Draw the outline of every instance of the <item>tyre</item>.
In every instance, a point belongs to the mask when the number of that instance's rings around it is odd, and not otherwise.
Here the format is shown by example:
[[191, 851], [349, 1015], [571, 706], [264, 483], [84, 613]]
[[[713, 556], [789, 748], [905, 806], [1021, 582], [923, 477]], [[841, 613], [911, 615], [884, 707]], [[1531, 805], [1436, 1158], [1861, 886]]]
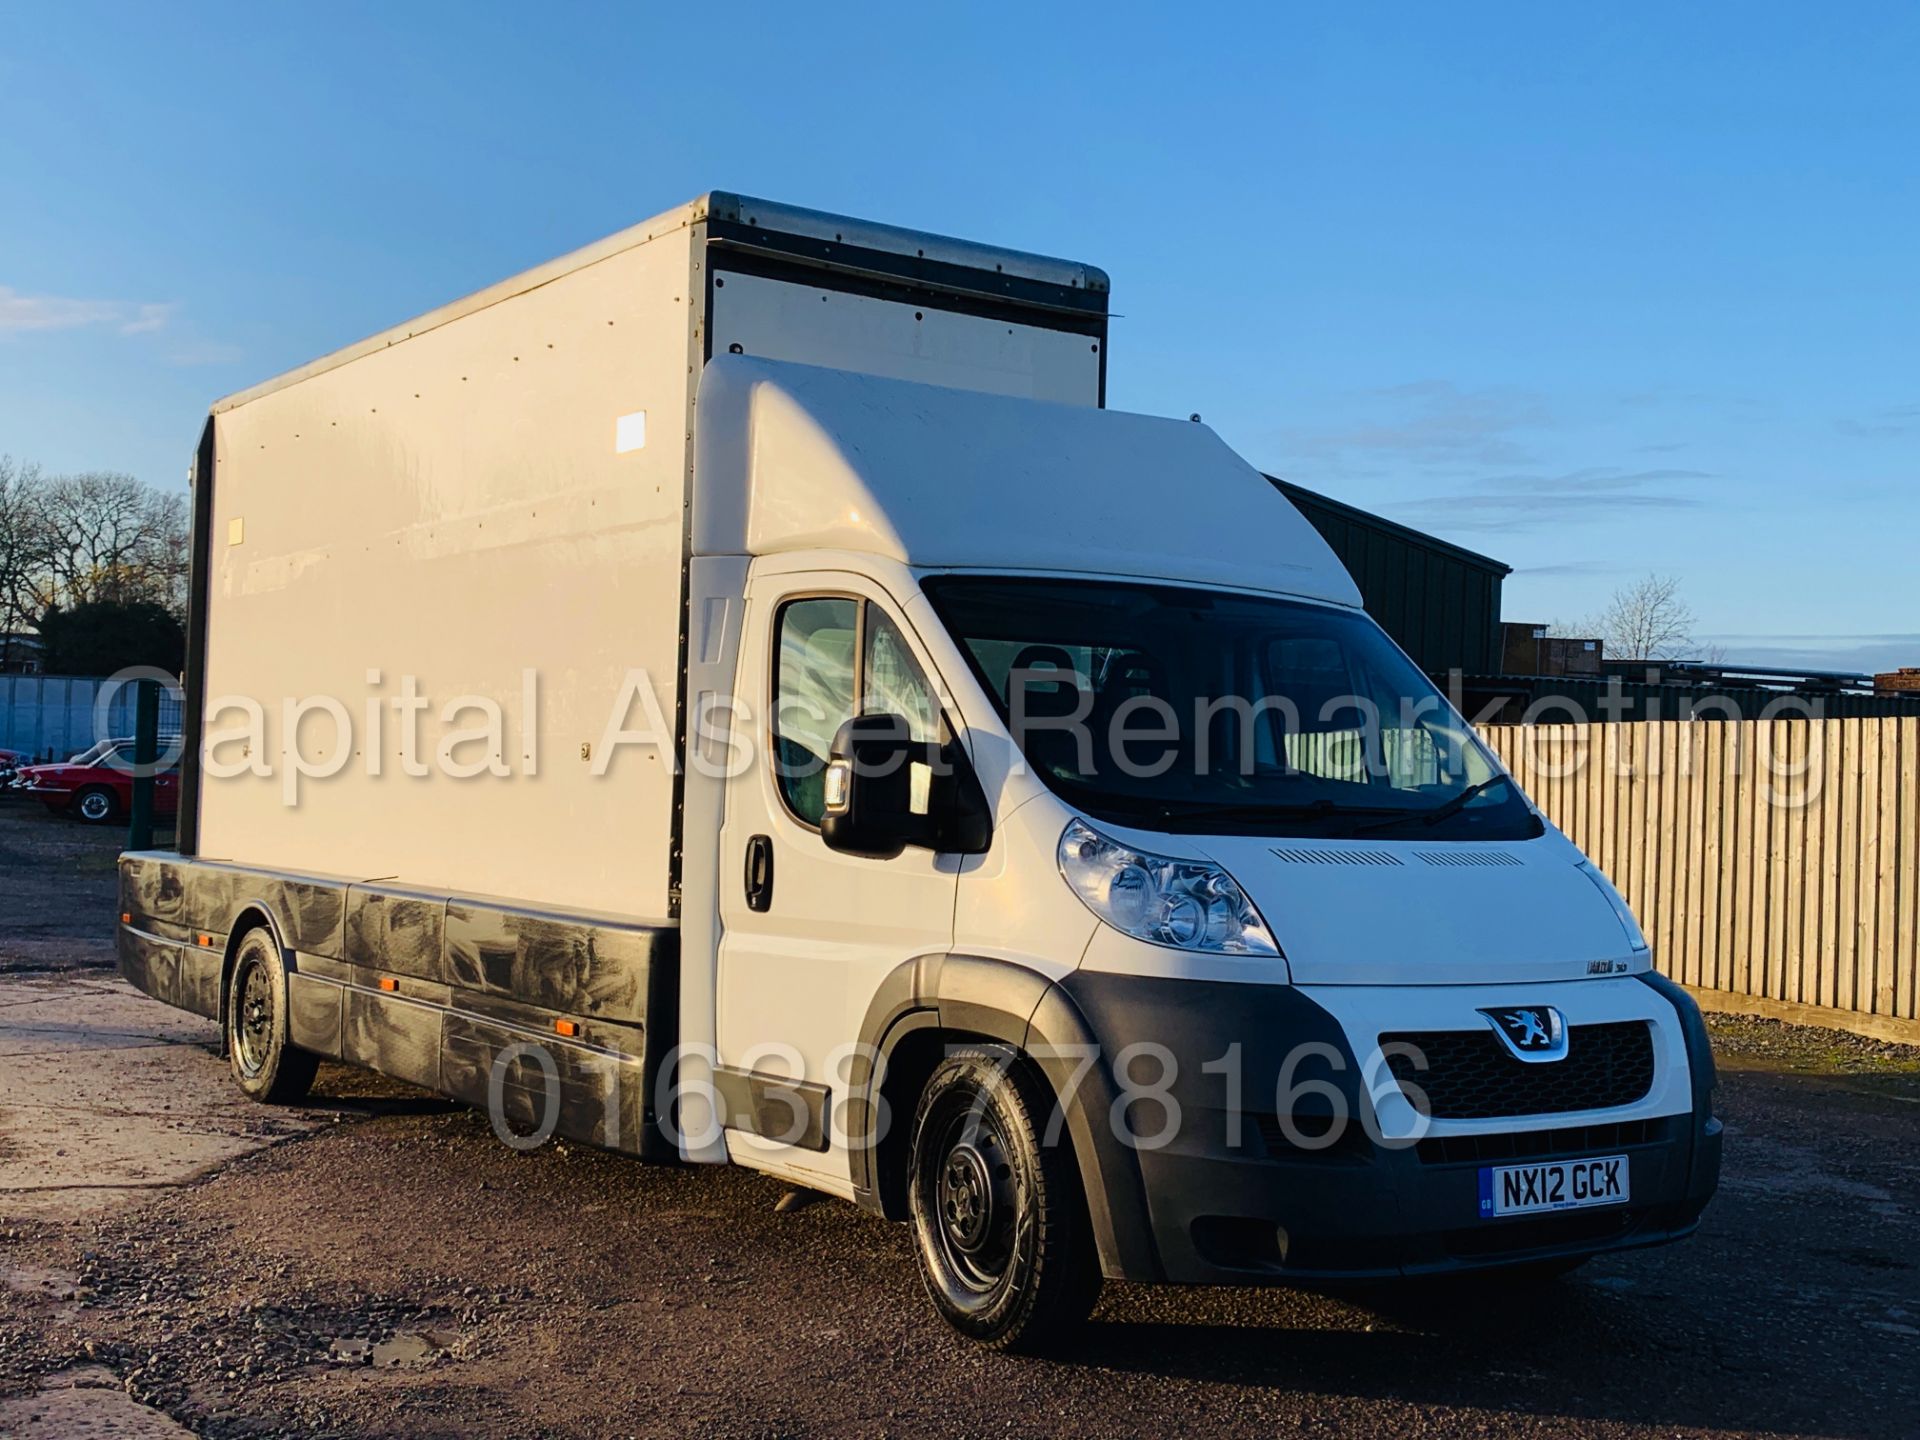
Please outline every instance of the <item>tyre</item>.
[[250, 930], [241, 941], [229, 982], [226, 1005], [225, 1035], [232, 1074], [242, 1090], [254, 1100], [285, 1105], [298, 1100], [308, 1092], [317, 1070], [318, 1058], [293, 1046], [288, 1036], [286, 968], [270, 932], [263, 927]]
[[1065, 1142], [1043, 1146], [1040, 1135], [1053, 1109], [1052, 1094], [1030, 1064], [1001, 1046], [956, 1049], [930, 1075], [916, 1110], [909, 1163], [909, 1207], [923, 1282], [938, 1312], [957, 1331], [993, 1349], [1027, 1353], [1059, 1346], [1077, 1330], [1098, 1297], [1101, 1275], [1073, 1152]]
[[71, 813], [84, 822], [95, 824], [109, 823], [118, 817], [119, 807], [117, 798], [110, 788], [103, 786], [89, 786], [78, 792], [71, 802]]

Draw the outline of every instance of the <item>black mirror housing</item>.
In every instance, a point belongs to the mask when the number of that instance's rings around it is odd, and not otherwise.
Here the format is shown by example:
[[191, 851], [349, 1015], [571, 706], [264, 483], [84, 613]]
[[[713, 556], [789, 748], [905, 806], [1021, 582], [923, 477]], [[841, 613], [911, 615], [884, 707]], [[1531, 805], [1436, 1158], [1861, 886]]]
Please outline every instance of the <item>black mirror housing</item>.
[[[910, 722], [896, 714], [854, 716], [836, 733], [824, 782], [826, 804], [820, 830], [827, 846], [839, 852], [874, 859], [893, 859], [910, 845], [945, 852], [980, 853], [991, 836], [985, 799], [968, 763], [957, 745], [912, 740]], [[925, 802], [919, 811], [913, 807], [917, 768]]]
[[931, 846], [933, 830], [931, 815], [912, 811], [913, 763], [927, 764], [935, 747], [911, 740], [909, 723], [899, 715], [866, 715], [847, 720], [836, 734], [824, 780], [826, 807], [820, 827], [827, 846], [839, 852], [875, 859], [892, 859], [910, 844]]

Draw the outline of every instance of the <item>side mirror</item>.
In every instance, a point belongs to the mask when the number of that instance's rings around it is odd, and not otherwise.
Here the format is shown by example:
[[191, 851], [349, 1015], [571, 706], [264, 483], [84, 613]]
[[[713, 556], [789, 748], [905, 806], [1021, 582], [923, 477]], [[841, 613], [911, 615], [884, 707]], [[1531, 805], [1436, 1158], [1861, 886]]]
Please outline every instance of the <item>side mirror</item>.
[[991, 836], [985, 800], [959, 747], [912, 740], [910, 723], [900, 715], [862, 715], [845, 722], [837, 732], [823, 779], [824, 803], [821, 834], [828, 847], [839, 852], [874, 859], [892, 859], [910, 845], [947, 852], [981, 853]]

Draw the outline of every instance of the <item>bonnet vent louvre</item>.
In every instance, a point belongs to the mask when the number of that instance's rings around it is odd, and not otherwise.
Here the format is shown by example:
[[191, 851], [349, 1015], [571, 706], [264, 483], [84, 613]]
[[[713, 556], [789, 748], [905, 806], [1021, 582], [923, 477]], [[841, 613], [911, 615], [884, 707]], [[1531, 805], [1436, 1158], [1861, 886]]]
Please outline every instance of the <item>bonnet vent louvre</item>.
[[1429, 865], [1439, 867], [1507, 867], [1524, 865], [1523, 861], [1506, 851], [1489, 850], [1485, 851], [1415, 851], [1420, 860]]
[[1300, 848], [1273, 848], [1271, 853], [1284, 862], [1294, 864], [1320, 865], [1399, 866], [1403, 863], [1391, 852], [1338, 849]]

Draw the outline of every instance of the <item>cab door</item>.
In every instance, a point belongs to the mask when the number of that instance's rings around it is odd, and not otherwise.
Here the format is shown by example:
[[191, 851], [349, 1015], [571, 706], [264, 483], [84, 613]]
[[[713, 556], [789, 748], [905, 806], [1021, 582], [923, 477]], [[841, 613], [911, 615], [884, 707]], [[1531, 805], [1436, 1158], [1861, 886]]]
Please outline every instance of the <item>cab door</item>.
[[715, 1084], [730, 1157], [842, 1195], [852, 1194], [844, 1122], [847, 1078], [870, 1000], [888, 972], [918, 956], [945, 952], [952, 941], [959, 858], [911, 846], [889, 860], [853, 857], [829, 849], [820, 835], [826, 766], [838, 727], [858, 712], [904, 715], [915, 740], [937, 741], [943, 709], [932, 669], [893, 600], [870, 580], [844, 573], [764, 575], [748, 581], [748, 621], [742, 647], [742, 696], [755, 721], [756, 755], [729, 778], [720, 852], [722, 938], [718, 949]]

